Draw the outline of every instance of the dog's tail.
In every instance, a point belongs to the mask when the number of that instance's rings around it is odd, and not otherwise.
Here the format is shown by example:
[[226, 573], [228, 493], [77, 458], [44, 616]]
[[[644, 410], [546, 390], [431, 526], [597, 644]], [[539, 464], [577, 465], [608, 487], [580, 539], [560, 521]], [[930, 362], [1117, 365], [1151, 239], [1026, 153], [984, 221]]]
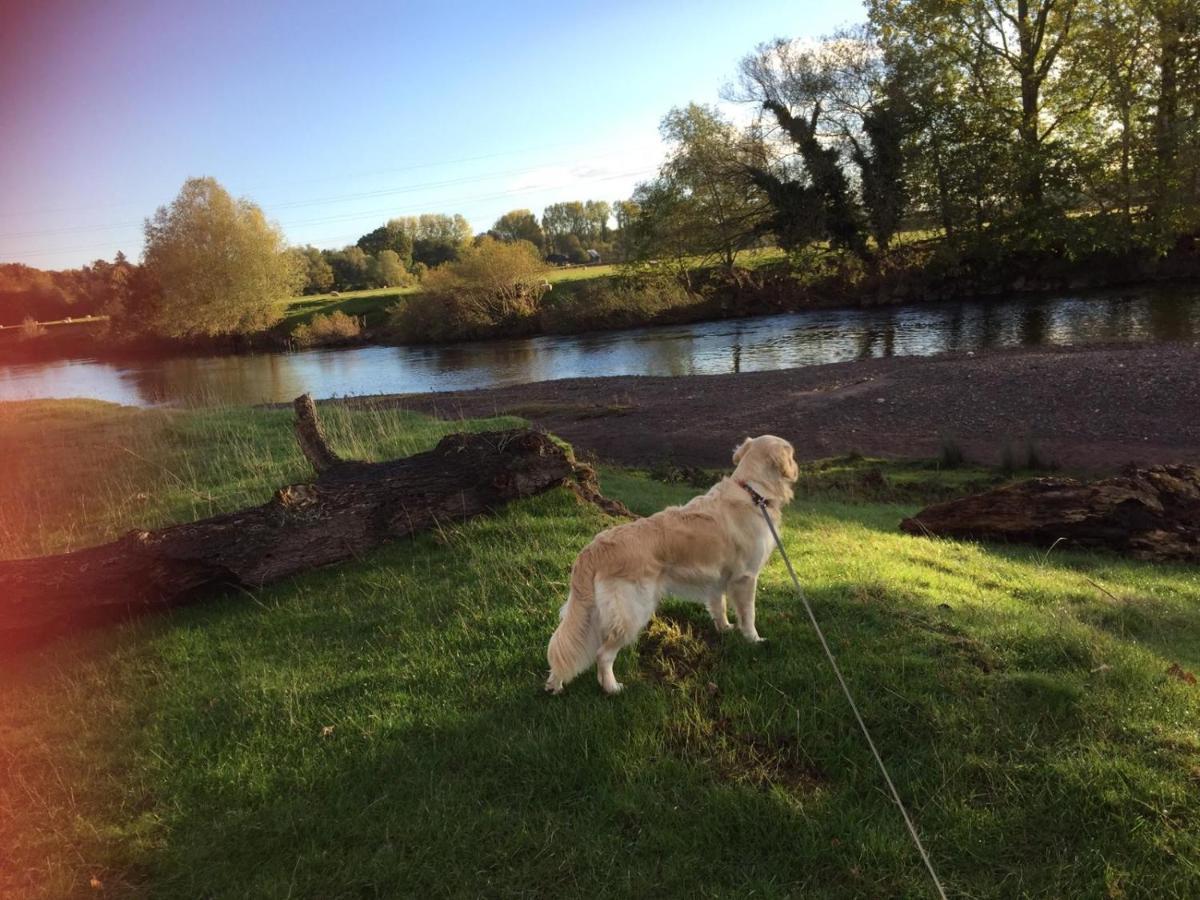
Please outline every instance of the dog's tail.
[[568, 600], [560, 610], [560, 623], [550, 640], [547, 651], [550, 673], [545, 687], [548, 691], [559, 693], [567, 683], [587, 668], [593, 662], [600, 645], [600, 631], [594, 593], [595, 568], [592, 553], [586, 548], [576, 560], [572, 570]]

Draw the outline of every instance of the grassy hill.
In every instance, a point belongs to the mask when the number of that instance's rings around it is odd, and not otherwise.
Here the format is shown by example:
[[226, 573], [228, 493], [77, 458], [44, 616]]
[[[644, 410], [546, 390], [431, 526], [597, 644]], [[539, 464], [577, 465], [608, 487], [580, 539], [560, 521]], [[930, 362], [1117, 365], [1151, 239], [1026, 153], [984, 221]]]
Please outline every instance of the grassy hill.
[[[670, 601], [636, 648], [617, 660], [626, 692], [608, 699], [588, 672], [557, 699], [543, 695], [544, 651], [576, 551], [611, 519], [557, 491], [342, 565], [163, 617], [61, 642], [0, 669], [0, 896], [364, 897], [369, 896], [928, 897], [927, 879], [776, 557], [761, 578], [759, 626], [768, 644], [752, 648], [735, 635], [716, 636], [702, 608]], [[847, 460], [808, 468], [782, 534], [868, 722], [952, 897], [1194, 897], [1200, 890], [1200, 689], [1167, 674], [1170, 665], [1200, 669], [1200, 576], [1195, 568], [1147, 565], [1104, 555], [909, 538], [895, 528], [927, 496], [945, 496], [993, 473]], [[265, 499], [278, 484], [305, 476], [285, 411], [134, 411], [91, 402], [0, 405], [1, 556], [80, 546], [137, 526], [184, 519]], [[353, 412], [327, 408], [333, 440], [349, 455], [376, 457], [416, 451], [452, 429], [494, 427], [508, 422], [443, 423], [395, 412]], [[698, 489], [654, 480], [641, 471], [603, 470], [604, 489], [645, 513], [685, 499]]]

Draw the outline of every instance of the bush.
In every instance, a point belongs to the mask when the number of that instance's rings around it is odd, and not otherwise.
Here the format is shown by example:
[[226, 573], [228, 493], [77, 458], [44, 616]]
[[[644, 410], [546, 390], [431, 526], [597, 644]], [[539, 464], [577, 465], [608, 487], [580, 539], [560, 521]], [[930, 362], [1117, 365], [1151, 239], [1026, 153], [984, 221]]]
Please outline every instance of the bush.
[[399, 305], [392, 314], [391, 325], [401, 340], [436, 341], [492, 336], [498, 332], [512, 334], [527, 331], [535, 323], [540, 301], [547, 287], [541, 275], [545, 267], [536, 248], [527, 241], [504, 243], [485, 237], [476, 245], [463, 250], [459, 259], [429, 270], [422, 279], [422, 292]]
[[689, 293], [676, 278], [664, 274], [644, 275], [596, 279], [560, 284], [558, 293], [551, 293], [542, 307], [539, 317], [542, 331], [567, 332], [636, 326], [650, 323], [668, 316], [671, 311], [703, 302], [699, 296]]
[[318, 314], [308, 323], [297, 326], [291, 333], [291, 338], [296, 345], [305, 347], [314, 346], [333, 345], [353, 340], [359, 337], [361, 333], [360, 320], [339, 310], [327, 315]]
[[47, 335], [47, 329], [31, 316], [26, 316], [21, 323], [19, 337], [22, 340], [30, 340]]

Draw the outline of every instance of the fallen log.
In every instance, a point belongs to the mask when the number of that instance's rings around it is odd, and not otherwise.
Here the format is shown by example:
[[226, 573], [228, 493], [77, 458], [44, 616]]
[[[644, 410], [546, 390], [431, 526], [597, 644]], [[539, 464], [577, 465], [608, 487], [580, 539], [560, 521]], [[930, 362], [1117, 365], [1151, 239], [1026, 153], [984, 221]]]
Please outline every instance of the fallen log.
[[1126, 470], [1120, 476], [1089, 482], [1057, 477], [1038, 478], [930, 506], [900, 523], [901, 529], [908, 533], [1027, 543], [1049, 548], [1059, 540], [1078, 547], [1109, 549], [1143, 559], [1166, 561], [1200, 561], [1200, 467], [1178, 465]]
[[301, 448], [318, 473], [314, 482], [284, 486], [264, 505], [152, 531], [135, 531], [112, 543], [54, 556], [0, 562], [0, 650], [9, 651], [33, 645], [61, 632], [188, 603], [222, 588], [255, 589], [314, 567], [355, 558], [386, 541], [493, 510], [510, 501], [565, 484], [615, 514], [624, 508], [600, 495], [591, 469], [576, 465], [564, 448], [540, 431], [526, 429], [446, 436], [433, 450], [380, 464], [340, 460], [327, 444], [310, 397], [306, 395], [295, 402], [297, 435]]

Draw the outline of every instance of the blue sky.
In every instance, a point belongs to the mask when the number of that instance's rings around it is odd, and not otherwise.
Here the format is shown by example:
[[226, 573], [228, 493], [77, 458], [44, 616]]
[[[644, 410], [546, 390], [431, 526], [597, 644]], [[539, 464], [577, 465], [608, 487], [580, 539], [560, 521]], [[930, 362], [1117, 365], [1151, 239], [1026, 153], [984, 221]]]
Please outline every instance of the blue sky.
[[362, 2], [334, 9], [313, 3], [43, 0], [4, 12], [0, 30], [0, 103], [6, 121], [0, 151], [0, 262], [19, 261], [42, 268], [68, 268], [119, 251], [139, 257], [142, 219], [173, 198], [186, 177], [207, 174], [262, 205], [293, 243], [342, 246], [394, 215], [460, 211], [481, 231], [505, 210], [567, 200], [623, 198], [662, 158], [656, 123], [670, 107], [691, 101], [713, 103], [753, 45], [777, 36], [817, 36], [864, 17], [854, 0], [729, 2], [489, 3], [423, 4]]

